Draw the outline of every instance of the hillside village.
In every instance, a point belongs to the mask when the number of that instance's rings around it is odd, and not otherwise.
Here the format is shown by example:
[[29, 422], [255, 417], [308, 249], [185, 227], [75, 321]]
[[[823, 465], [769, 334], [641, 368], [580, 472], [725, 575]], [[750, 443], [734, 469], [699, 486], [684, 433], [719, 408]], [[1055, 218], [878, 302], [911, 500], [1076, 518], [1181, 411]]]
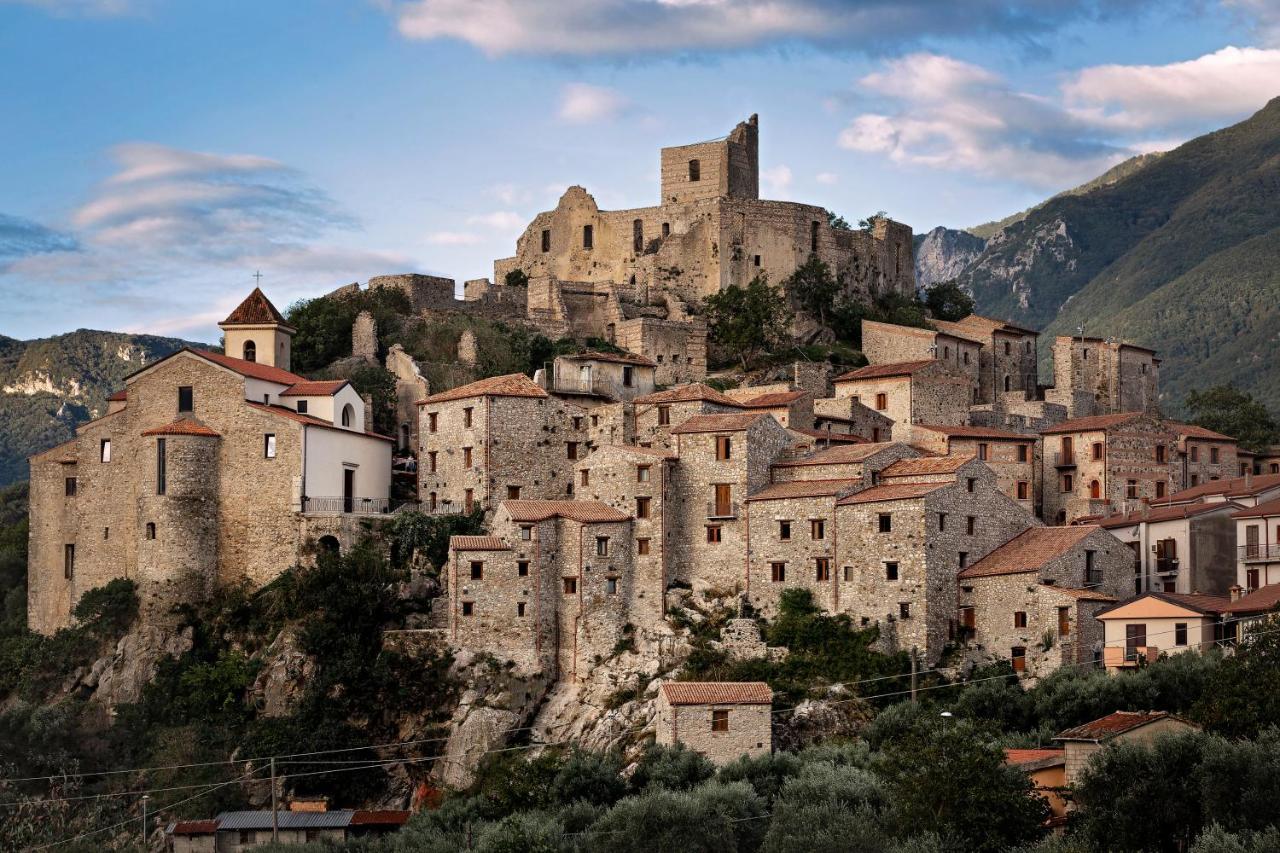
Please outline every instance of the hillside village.
[[[372, 314], [359, 313], [352, 328], [351, 359], [384, 365], [394, 377], [393, 429], [376, 429], [373, 400], [344, 379], [311, 379], [292, 371], [295, 328], [259, 288], [222, 321], [223, 351], [184, 348], [140, 368], [110, 397], [106, 414], [30, 460], [29, 628], [46, 636], [74, 626], [84, 594], [124, 578], [136, 585], [142, 625], [176, 629], [184, 610], [238, 585], [263, 589], [292, 567], [351, 554], [376, 526], [409, 515], [477, 518], [478, 529], [449, 538], [442, 564], [420, 565], [438, 584], [421, 623], [388, 633], [386, 643], [492, 662], [527, 695], [502, 709], [475, 697], [455, 710], [438, 784], [470, 785], [484, 754], [508, 744], [507, 728], [529, 727], [540, 743], [614, 744], [633, 725], [660, 744], [682, 744], [720, 765], [772, 752], [775, 693], [765, 681], [690, 680], [682, 671], [691, 612], [724, 616], [716, 646], [733, 660], [776, 660], [789, 654], [761, 634], [800, 595], [819, 613], [874, 632], [876, 652], [906, 657], [912, 669], [958, 680], [1006, 664], [1028, 690], [1060, 670], [1096, 669], [1119, 675], [1186, 652], [1233, 648], [1280, 600], [1280, 451], [1250, 452], [1234, 438], [1161, 413], [1160, 353], [1122, 340], [1040, 334], [994, 317], [930, 318], [925, 327], [862, 319], [860, 367], [800, 357], [780, 372], [734, 384], [714, 375], [704, 299], [762, 276], [781, 282], [815, 257], [836, 273], [846, 299], [917, 293], [909, 227], [880, 217], [861, 230], [838, 227], [821, 207], [760, 199], [756, 116], [718, 140], [663, 149], [659, 206], [602, 212], [583, 187], [570, 187], [554, 211], [537, 214], [492, 278], [464, 282], [417, 275], [384, 276], [327, 298], [394, 290], [418, 313], [449, 312], [492, 318], [581, 344], [524, 373], [498, 374], [437, 388], [401, 346], [382, 347]], [[283, 824], [238, 810], [167, 827], [171, 850], [244, 849], [274, 833], [298, 842], [396, 830], [406, 815], [345, 809], [310, 818], [302, 802]], [[1062, 730], [1050, 747], [1009, 750], [1007, 759], [1050, 793], [1048, 821], [1064, 822], [1072, 806], [1059, 796], [1103, 743], [1195, 727], [1155, 707]], [[637, 681], [652, 700], [652, 714], [610, 720], [603, 701]], [[798, 344], [824, 338], [818, 319], [800, 309], [788, 332]], [[462, 374], [477, 372], [476, 336], [463, 332], [455, 356]], [[1052, 374], [1040, 374], [1039, 350], [1052, 352]]]

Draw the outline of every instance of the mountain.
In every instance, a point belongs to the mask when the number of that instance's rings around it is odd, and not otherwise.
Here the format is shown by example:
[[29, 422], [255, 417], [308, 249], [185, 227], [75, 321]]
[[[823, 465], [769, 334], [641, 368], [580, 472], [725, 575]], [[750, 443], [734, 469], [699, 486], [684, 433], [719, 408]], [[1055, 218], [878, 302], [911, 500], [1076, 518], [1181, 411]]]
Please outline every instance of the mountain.
[[27, 456], [71, 438], [76, 426], [106, 412], [106, 396], [123, 386], [123, 378], [149, 363], [186, 346], [206, 346], [172, 338], [85, 330], [81, 330], [49, 338], [27, 341], [0, 336], [0, 486], [27, 478]]
[[1163, 358], [1162, 383], [1166, 405], [1175, 410], [1188, 389], [1229, 381], [1260, 396], [1269, 406], [1280, 409], [1280, 364], [1275, 360], [1280, 299], [1280, 101], [1278, 97], [1246, 121], [1192, 140], [1113, 181], [1081, 193], [1054, 197], [996, 233], [958, 278], [973, 293], [979, 311], [1043, 331], [1043, 347], [1056, 335], [1074, 333], [1082, 323], [1090, 336], [1113, 336], [1159, 350]]
[[919, 288], [927, 288], [937, 283], [955, 278], [982, 253], [987, 241], [967, 231], [938, 226], [925, 234], [917, 237], [915, 248], [916, 281]]

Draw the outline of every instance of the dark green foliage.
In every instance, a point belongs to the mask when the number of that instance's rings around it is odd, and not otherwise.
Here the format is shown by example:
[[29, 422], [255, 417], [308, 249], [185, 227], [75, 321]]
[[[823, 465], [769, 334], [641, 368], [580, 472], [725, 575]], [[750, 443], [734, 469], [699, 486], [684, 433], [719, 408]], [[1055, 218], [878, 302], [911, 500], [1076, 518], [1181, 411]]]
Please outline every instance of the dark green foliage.
[[379, 344], [384, 347], [397, 338], [405, 318], [413, 312], [407, 294], [392, 287], [365, 290], [340, 297], [323, 297], [295, 302], [285, 313], [286, 320], [298, 330], [292, 340], [291, 369], [306, 376], [323, 369], [335, 361], [352, 355], [352, 327], [356, 317], [362, 311], [369, 311], [377, 324]]
[[938, 283], [926, 289], [925, 304], [934, 318], [946, 321], [957, 321], [973, 313], [975, 300], [954, 280]]
[[1204, 832], [1190, 849], [1190, 853], [1273, 853], [1280, 848], [1280, 828], [1271, 826], [1262, 831], [1256, 832], [1245, 831], [1235, 832], [1229, 831], [1220, 824], [1215, 823]]
[[844, 284], [817, 255], [811, 254], [807, 260], [782, 282], [783, 292], [791, 296], [799, 306], [825, 328], [828, 324], [828, 316], [832, 309], [836, 297], [844, 288]]
[[632, 789], [638, 791], [650, 789], [677, 790], [687, 790], [711, 777], [715, 769], [705, 757], [682, 746], [666, 747], [653, 744], [648, 747], [630, 779]]
[[1201, 391], [1192, 391], [1187, 394], [1185, 405], [1191, 422], [1198, 425], [1236, 438], [1242, 447], [1256, 451], [1261, 451], [1274, 444], [1280, 443], [1280, 424], [1268, 409], [1250, 393], [1243, 392], [1231, 385], [1220, 385]]
[[766, 826], [764, 819], [764, 804], [745, 783], [708, 783], [687, 792], [653, 788], [620, 802], [589, 830], [592, 849], [616, 851], [620, 853], [651, 853], [655, 851], [686, 851], [690, 853], [733, 853], [740, 850], [754, 850]]
[[438, 571], [444, 564], [447, 558], [449, 538], [456, 535], [479, 535], [484, 533], [483, 510], [478, 509], [470, 515], [428, 515], [417, 512], [406, 512], [398, 514], [387, 526], [385, 534], [390, 543], [391, 564], [397, 569], [406, 567], [416, 559], [424, 559]]
[[507, 272], [504, 277], [504, 285], [514, 287], [524, 287], [528, 285], [528, 276], [522, 269], [516, 268]]
[[839, 339], [857, 349], [862, 347], [862, 335], [861, 324], [863, 319], [921, 328], [932, 328], [923, 302], [915, 298], [896, 293], [878, 294], [869, 302], [854, 294], [843, 294], [837, 297], [830, 313], [830, 326]]
[[7, 637], [21, 634], [26, 631], [26, 585], [28, 534], [27, 505], [28, 489], [26, 481], [0, 488], [0, 643]]
[[852, 229], [848, 221], [841, 215], [836, 214], [832, 211], [827, 211], [827, 223], [830, 228], [837, 230], [843, 230], [847, 231]]
[[758, 275], [744, 288], [733, 285], [706, 298], [705, 303], [708, 325], [709, 341], [726, 360], [737, 362], [746, 370], [762, 354], [787, 342], [791, 313], [782, 294], [769, 284], [766, 276]]
[[1193, 710], [1193, 716], [1209, 730], [1230, 737], [1252, 737], [1268, 726], [1280, 726], [1280, 617], [1273, 616], [1253, 629], [1256, 634], [1237, 647], [1236, 652], [1220, 664], [1210, 678]]
[[873, 230], [876, 220], [889, 218], [887, 212], [882, 209], [858, 221], [858, 229], [865, 231]]
[[120, 635], [129, 627], [137, 616], [138, 604], [136, 585], [132, 580], [118, 578], [101, 587], [86, 591], [73, 610], [75, 619], [97, 637], [109, 638]]
[[372, 399], [373, 431], [390, 436], [395, 435], [397, 430], [396, 413], [396, 379], [394, 374], [377, 364], [362, 363], [347, 370], [338, 371], [326, 370], [315, 372], [315, 379], [347, 379], [355, 390], [362, 396], [369, 395]]

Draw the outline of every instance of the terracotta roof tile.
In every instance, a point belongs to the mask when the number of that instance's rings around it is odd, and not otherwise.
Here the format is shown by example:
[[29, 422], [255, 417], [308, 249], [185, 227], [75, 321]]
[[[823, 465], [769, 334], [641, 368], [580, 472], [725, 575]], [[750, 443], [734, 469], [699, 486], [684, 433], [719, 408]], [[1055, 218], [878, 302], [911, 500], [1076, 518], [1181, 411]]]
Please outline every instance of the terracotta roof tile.
[[286, 324], [285, 319], [260, 289], [256, 287], [249, 295], [220, 325], [241, 325]]
[[188, 419], [179, 419], [169, 424], [148, 429], [142, 432], [142, 436], [184, 436], [221, 437], [219, 433], [204, 425]]
[[1137, 601], [1147, 598], [1161, 600], [1203, 615], [1214, 616], [1222, 612], [1232, 602], [1226, 597], [1194, 593], [1190, 594], [1151, 590], [1113, 605], [1098, 612], [1097, 618], [1101, 619], [1113, 611], [1127, 606]]
[[892, 442], [843, 444], [826, 448], [802, 459], [784, 461], [775, 463], [775, 467], [794, 467], [816, 465], [851, 464], [861, 462], [892, 446]]
[[298, 375], [274, 366], [248, 361], [223, 354], [202, 350], [186, 350], [244, 376], [278, 384], [291, 385], [306, 381], [304, 377]]
[[843, 374], [835, 378], [833, 382], [853, 381], [902, 376], [909, 376], [937, 363], [934, 359], [921, 360], [879, 365], [869, 365]]
[[690, 682], [666, 681], [661, 684], [660, 689], [663, 695], [671, 705], [741, 705], [772, 704], [772, 691], [765, 682]]
[[505, 500], [501, 505], [507, 508], [514, 522], [532, 522], [545, 520], [554, 517], [562, 517], [582, 523], [605, 522], [619, 522], [629, 520], [630, 515], [600, 502], [590, 501], [558, 500]]
[[1068, 587], [1041, 582], [1041, 586], [1047, 589], [1078, 600], [1087, 600], [1109, 602], [1117, 601], [1116, 597], [1091, 589]]
[[881, 471], [881, 476], [890, 478], [898, 477], [954, 473], [966, 464], [972, 461], [977, 457], [970, 455], [950, 455], [946, 456], [928, 456], [898, 460]]
[[350, 826], [367, 825], [399, 826], [405, 824], [410, 816], [410, 812], [402, 810], [355, 810], [352, 815]]
[[948, 487], [949, 483], [905, 483], [874, 486], [871, 488], [840, 499], [837, 503], [841, 505], [850, 505], [920, 498], [940, 489]]
[[1065, 750], [1061, 748], [1051, 748], [1017, 749], [1008, 748], [1004, 749], [1005, 757], [1005, 763], [1012, 766], [1035, 763], [1049, 762], [1057, 760], [1065, 762]]
[[190, 820], [188, 821], [178, 821], [172, 824], [168, 834], [180, 836], [205, 835], [214, 834], [217, 830], [217, 820]]
[[547, 392], [524, 374], [518, 373], [487, 378], [430, 396], [418, 402], [419, 406], [478, 397], [503, 397], [544, 398], [549, 396]]
[[786, 406], [806, 396], [808, 392], [802, 391], [788, 391], [768, 393], [741, 401], [742, 405], [747, 408], [768, 408]]
[[869, 443], [867, 439], [859, 435], [816, 429], [789, 427], [790, 431], [811, 438], [823, 441], [829, 440], [834, 443], [853, 444], [864, 444]]
[[378, 433], [349, 429], [337, 426], [327, 421], [282, 406], [266, 404], [246, 400], [246, 404], [252, 408], [292, 420], [302, 424], [375, 438], [380, 440], [394, 442], [393, 438]]
[[1248, 507], [1239, 510], [1231, 514], [1231, 518], [1259, 518], [1271, 516], [1280, 515], [1280, 497], [1272, 500], [1261, 503], [1253, 507]]
[[495, 551], [510, 550], [509, 546], [500, 538], [495, 536], [455, 535], [450, 537], [449, 544], [450, 549], [460, 551]]
[[1179, 437], [1231, 442], [1237, 441], [1233, 437], [1222, 434], [1194, 424], [1187, 424], [1169, 420], [1168, 425], [1172, 427]]
[[1099, 431], [1127, 423], [1146, 416], [1141, 412], [1120, 413], [1070, 419], [1040, 431], [1042, 435], [1082, 432]]
[[107, 401], [112, 402], [127, 401], [127, 389], [121, 389], [114, 392], [107, 397]]
[[1099, 529], [1095, 526], [1078, 525], [1063, 527], [1031, 527], [999, 547], [959, 573], [960, 579], [1035, 572], [1047, 562], [1064, 554], [1084, 539]]
[[1055, 740], [1070, 740], [1099, 741], [1106, 740], [1123, 733], [1166, 718], [1181, 720], [1165, 711], [1118, 711], [1098, 719], [1066, 730], [1057, 735]]
[[834, 496], [861, 485], [862, 480], [857, 478], [847, 478], [843, 479], [803, 480], [771, 484], [746, 498], [747, 502], [796, 498]]
[[1251, 614], [1268, 612], [1280, 605], [1280, 584], [1271, 584], [1259, 588], [1230, 603], [1222, 609], [1222, 613], [1240, 613]]
[[1169, 505], [1164, 504], [1150, 507], [1145, 512], [1141, 509], [1120, 515], [1096, 518], [1094, 523], [1109, 530], [1144, 523], [1153, 523], [1190, 518], [1231, 508], [1234, 504], [1218, 502], [1220, 503], [1204, 503]]
[[670, 431], [674, 434], [700, 433], [745, 430], [758, 420], [770, 416], [760, 413], [727, 413], [723, 414], [705, 414], [692, 416]]
[[918, 424], [915, 427], [955, 438], [985, 438], [995, 440], [1008, 440], [1031, 441], [1037, 439], [1035, 435], [1020, 434], [1015, 432], [988, 427], [960, 425]]
[[1245, 477], [1239, 477], [1228, 479], [1212, 480], [1178, 492], [1171, 495], [1168, 500], [1172, 502], [1186, 501], [1212, 495], [1224, 495], [1228, 497], [1253, 496], [1274, 488], [1280, 488], [1280, 474], [1270, 474]]
[[637, 397], [632, 402], [639, 404], [649, 404], [705, 401], [733, 408], [742, 408], [741, 404], [708, 385], [704, 383], [690, 383], [667, 390]]
[[582, 361], [596, 361], [654, 367], [656, 365], [654, 361], [641, 355], [630, 353], [609, 353], [593, 351], [589, 352], [562, 356], [565, 360]]
[[296, 383], [280, 393], [280, 397], [291, 396], [331, 396], [350, 383], [346, 380], [309, 380]]

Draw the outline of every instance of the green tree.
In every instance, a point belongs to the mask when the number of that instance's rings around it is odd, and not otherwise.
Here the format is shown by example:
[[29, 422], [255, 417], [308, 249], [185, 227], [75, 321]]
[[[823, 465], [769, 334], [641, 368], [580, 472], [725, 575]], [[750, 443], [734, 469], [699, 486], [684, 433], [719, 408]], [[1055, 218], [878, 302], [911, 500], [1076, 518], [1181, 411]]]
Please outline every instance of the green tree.
[[957, 321], [973, 313], [975, 300], [954, 280], [936, 283], [926, 290], [925, 304], [934, 318], [946, 321]]
[[792, 317], [784, 298], [768, 281], [766, 276], [762, 274], [756, 277], [744, 288], [733, 285], [705, 299], [711, 342], [730, 358], [740, 363], [745, 371], [761, 353], [784, 344], [787, 338]]
[[783, 291], [793, 296], [803, 310], [807, 311], [823, 327], [828, 327], [828, 317], [837, 295], [843, 288], [843, 283], [817, 255], [811, 254], [804, 264], [797, 268], [783, 283]]
[[1280, 726], [1280, 616], [1274, 615], [1251, 627], [1251, 636], [1238, 646], [1234, 654], [1219, 665], [1192, 711], [1192, 715], [1210, 731], [1229, 737], [1252, 737], [1268, 726]]
[[843, 216], [827, 210], [827, 223], [829, 227], [835, 230], [842, 230], [846, 231], [853, 230], [848, 221]]
[[514, 287], [523, 287], [528, 285], [529, 277], [520, 267], [507, 272], [504, 277], [504, 285]]
[[1256, 451], [1260, 451], [1280, 441], [1280, 425], [1273, 414], [1251, 394], [1240, 390], [1231, 385], [1218, 385], [1202, 391], [1191, 391], [1184, 400], [1192, 423], [1236, 438], [1241, 446]]
[[879, 210], [863, 219], [859, 220], [858, 225], [859, 229], [865, 231], [871, 231], [874, 227], [875, 221], [888, 218], [887, 212], [883, 210]]

